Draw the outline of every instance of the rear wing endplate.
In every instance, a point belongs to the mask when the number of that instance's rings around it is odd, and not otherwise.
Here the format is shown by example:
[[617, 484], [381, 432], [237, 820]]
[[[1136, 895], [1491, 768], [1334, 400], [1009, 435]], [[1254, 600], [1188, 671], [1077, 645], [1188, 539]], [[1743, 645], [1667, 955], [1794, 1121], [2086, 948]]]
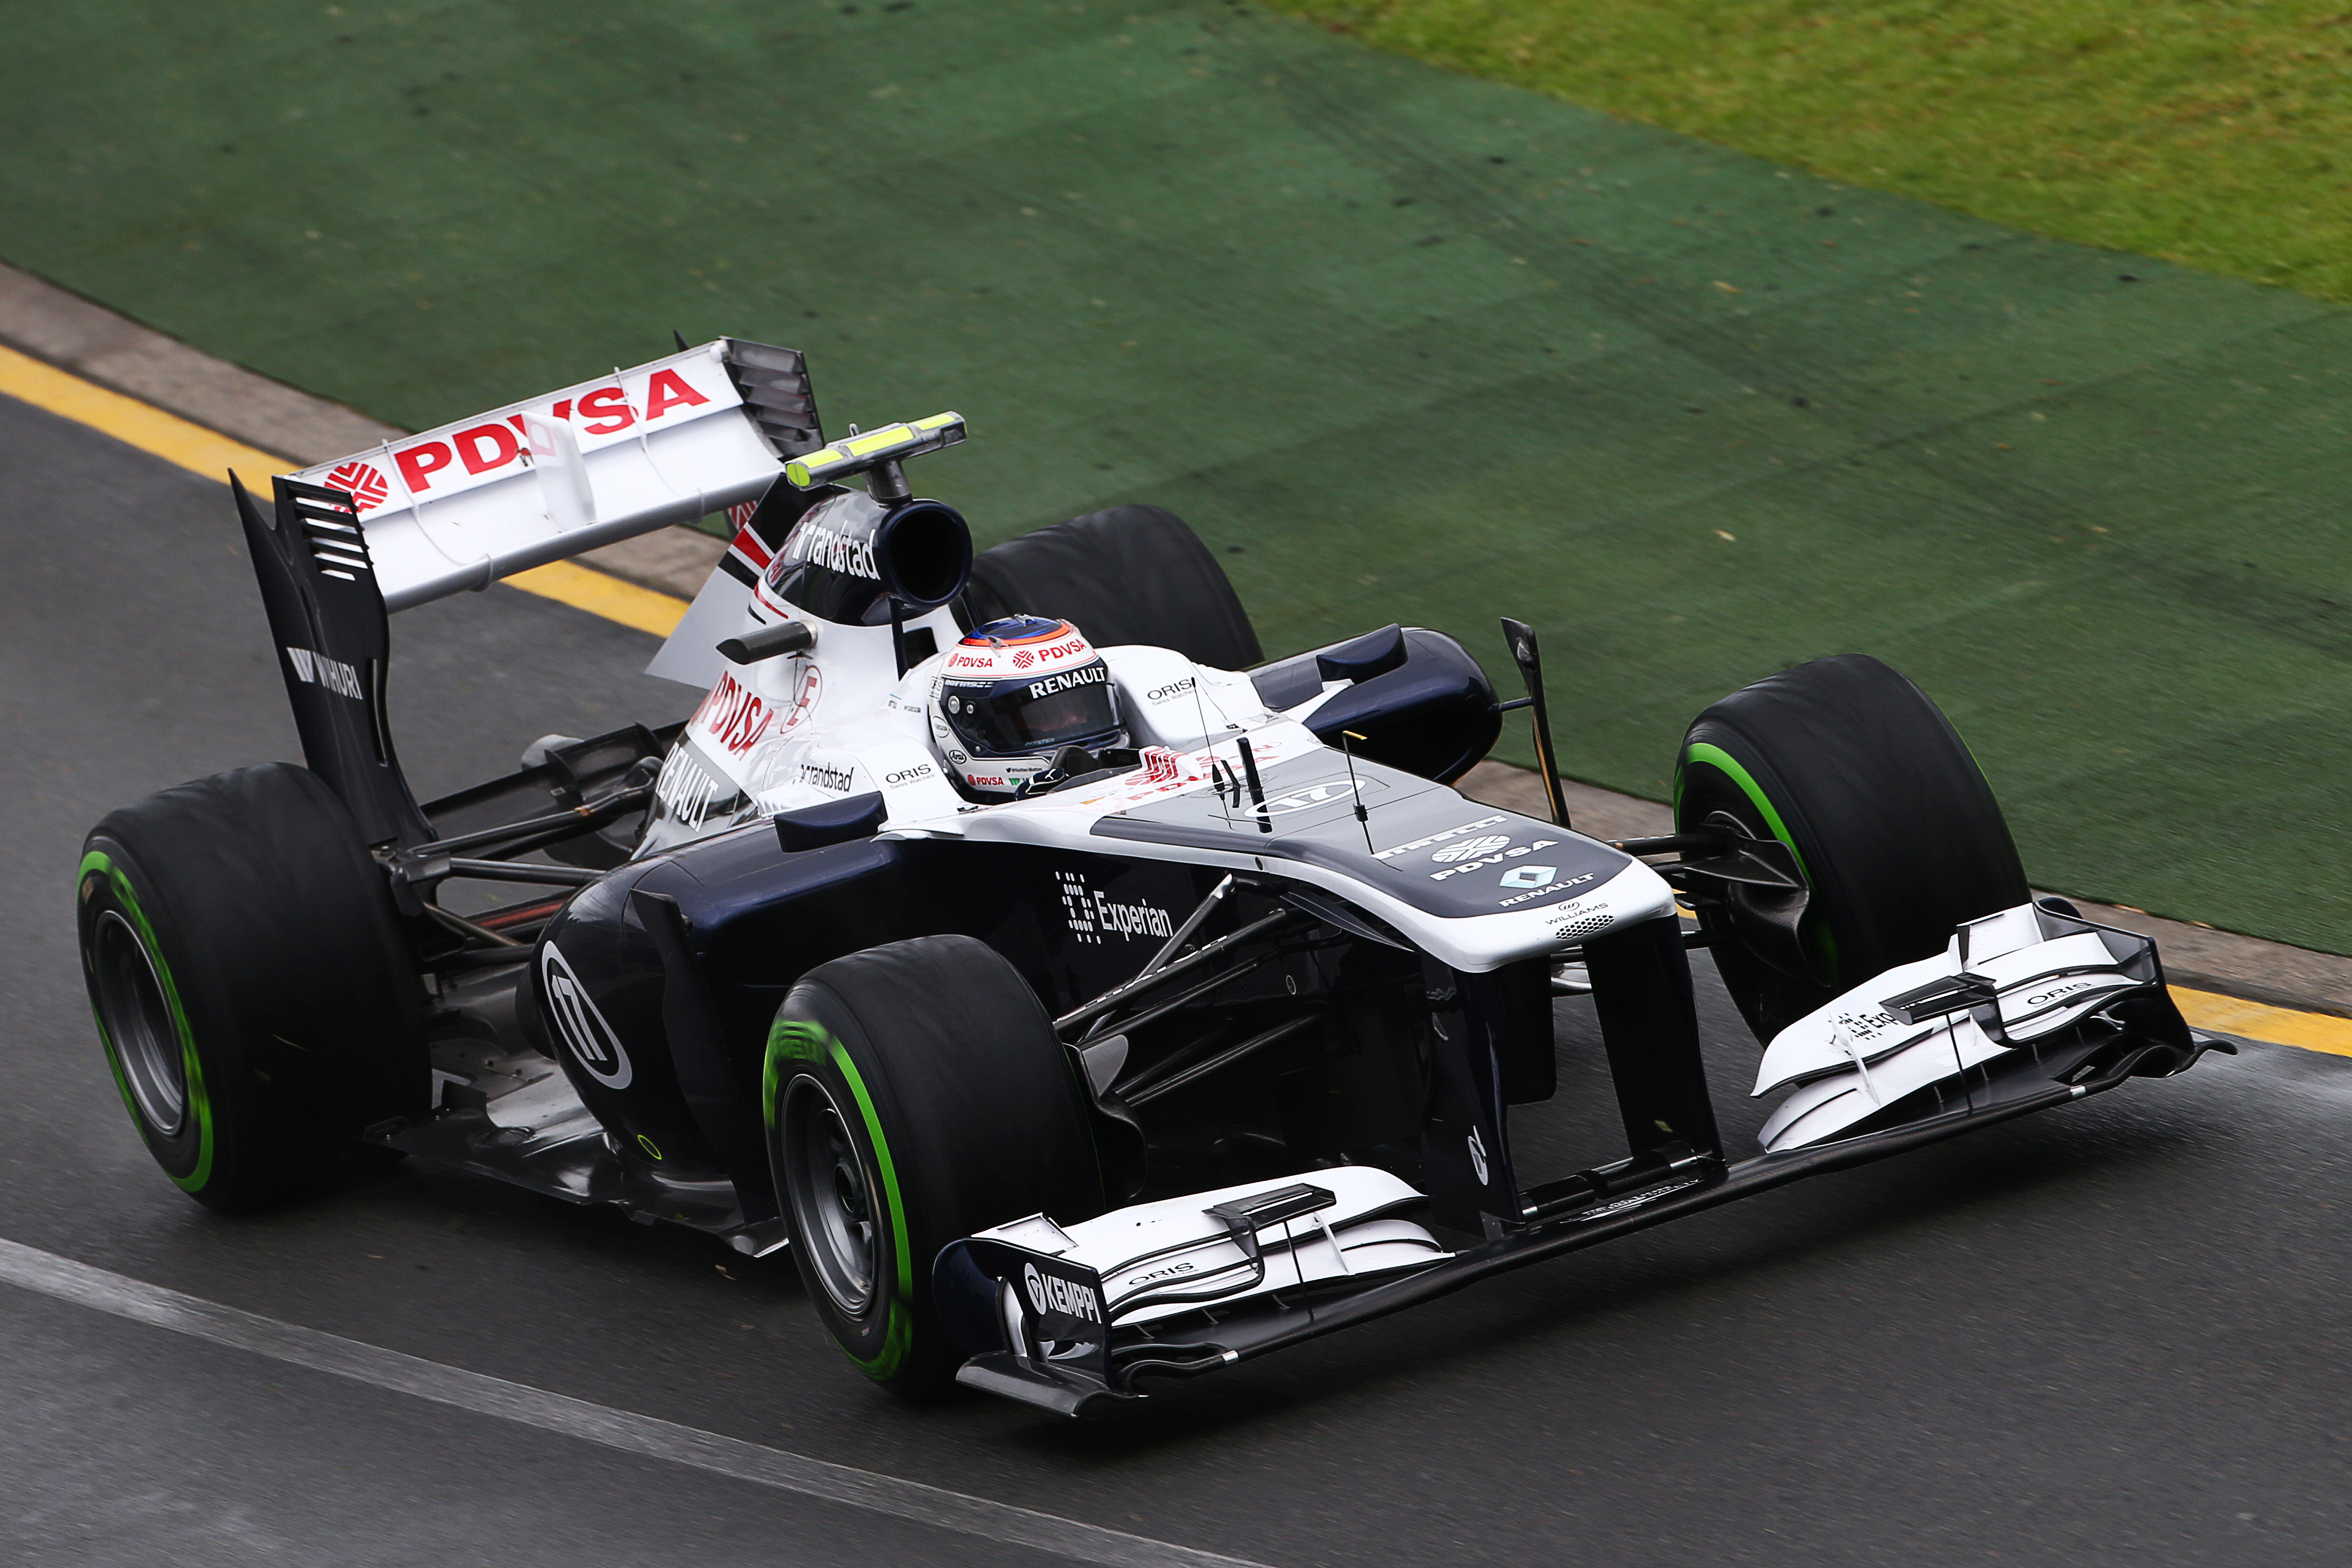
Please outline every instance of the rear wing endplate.
[[815, 405], [800, 352], [720, 338], [696, 348], [302, 470], [296, 481], [352, 496], [385, 608], [396, 611], [642, 533], [760, 498], [787, 460], [824, 446]]

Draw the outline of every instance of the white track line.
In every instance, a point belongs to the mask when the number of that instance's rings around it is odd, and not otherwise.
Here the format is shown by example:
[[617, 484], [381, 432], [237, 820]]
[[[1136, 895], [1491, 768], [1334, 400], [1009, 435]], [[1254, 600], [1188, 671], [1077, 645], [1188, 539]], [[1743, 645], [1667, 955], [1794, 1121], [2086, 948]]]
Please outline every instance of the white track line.
[[1064, 1519], [928, 1485], [827, 1462], [515, 1384], [247, 1311], [131, 1279], [15, 1242], [0, 1238], [0, 1281], [74, 1304], [364, 1384], [632, 1453], [945, 1530], [1117, 1568], [1261, 1568], [1240, 1560]]

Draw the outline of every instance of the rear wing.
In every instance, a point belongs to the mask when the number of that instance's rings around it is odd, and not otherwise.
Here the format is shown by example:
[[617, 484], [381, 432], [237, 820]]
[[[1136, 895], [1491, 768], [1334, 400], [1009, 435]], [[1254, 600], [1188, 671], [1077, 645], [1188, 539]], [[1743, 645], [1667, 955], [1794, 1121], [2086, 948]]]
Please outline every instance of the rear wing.
[[824, 445], [801, 353], [724, 338], [669, 356], [305, 469], [294, 480], [352, 497], [385, 609], [397, 611], [659, 528], [759, 499], [790, 458]]

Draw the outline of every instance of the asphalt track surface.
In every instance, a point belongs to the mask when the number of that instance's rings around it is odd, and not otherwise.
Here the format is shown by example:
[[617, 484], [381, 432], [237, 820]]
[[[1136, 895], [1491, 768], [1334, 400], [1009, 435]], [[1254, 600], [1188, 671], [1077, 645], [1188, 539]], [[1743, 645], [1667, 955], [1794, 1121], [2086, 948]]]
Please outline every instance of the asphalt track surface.
[[[2276, 1047], [1717, 1211], [1159, 1394], [1112, 1420], [1079, 1426], [973, 1397], [911, 1412], [868, 1389], [823, 1338], [785, 1262], [748, 1263], [700, 1238], [412, 1169], [269, 1218], [222, 1220], [187, 1202], [152, 1168], [103, 1070], [77, 971], [67, 889], [81, 833], [109, 807], [185, 777], [295, 752], [273, 658], [223, 489], [55, 416], [0, 399], [0, 670], [12, 740], [0, 766], [19, 825], [0, 903], [13, 1051], [0, 1112], [0, 1237], [268, 1318], [772, 1448], [1265, 1563], [2337, 1563], [2352, 1538], [2342, 1417], [2352, 1386], [2343, 1194], [2352, 1157], [2352, 1062]], [[1040, 1553], [639, 1457], [294, 1366], [0, 1284], [0, 1562], [42, 1563], [1027, 1563]], [[406, 764], [425, 793], [488, 774], [539, 733], [677, 715], [692, 694], [638, 677], [650, 638], [503, 587], [396, 620], [394, 709]], [[1523, 1147], [1563, 1163], [1609, 1116], [1588, 1017], [1562, 1007], [1562, 1095], [1524, 1120]], [[1735, 1138], [1759, 1120], [1739, 1091], [1754, 1055], [1703, 966], [1702, 995]]]

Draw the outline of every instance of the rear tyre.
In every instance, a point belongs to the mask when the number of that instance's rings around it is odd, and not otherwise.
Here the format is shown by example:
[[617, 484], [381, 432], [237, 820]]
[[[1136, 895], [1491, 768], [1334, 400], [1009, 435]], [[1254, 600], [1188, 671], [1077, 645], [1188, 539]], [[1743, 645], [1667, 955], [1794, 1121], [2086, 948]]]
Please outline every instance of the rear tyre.
[[1919, 689], [1888, 666], [1864, 655], [1818, 659], [1759, 681], [1713, 704], [1689, 727], [1677, 765], [1675, 806], [1678, 832], [1728, 819], [1757, 838], [1779, 838], [1794, 851], [1810, 889], [1792, 942], [1753, 940], [1765, 921], [1708, 917], [1732, 938], [1711, 948], [1727, 989], [1761, 1040], [1874, 974], [1943, 950], [1958, 923], [2028, 901], [2029, 892], [2015, 846], [1992, 791], [1951, 725]]
[[1264, 654], [1241, 603], [1215, 557], [1178, 514], [1154, 506], [1122, 505], [1080, 516], [999, 544], [974, 558], [962, 604], [973, 625], [1019, 613], [1069, 619], [1096, 647], [1140, 644], [1171, 648], [1213, 668], [1239, 670], [1260, 663]]
[[764, 1089], [770, 1160], [793, 1229], [794, 1261], [821, 1321], [861, 1372], [896, 1394], [919, 1398], [950, 1384], [961, 1357], [940, 1324], [932, 1300], [931, 1266], [941, 1247], [977, 1230], [1041, 1212], [1066, 1224], [1101, 1212], [1104, 1192], [1084, 1089], [1037, 996], [1005, 959], [968, 936], [929, 936], [877, 947], [823, 964], [804, 976], [781, 1005], [770, 1038]]
[[168, 789], [106, 816], [85, 841], [76, 901], [85, 977], [108, 1062], [134, 1123], [163, 1171], [193, 1197], [224, 1211], [257, 1207], [316, 1191], [366, 1156], [357, 1135], [375, 1121], [423, 1109], [428, 1082], [421, 992], [383, 883], [339, 798], [309, 771], [283, 763], [240, 770]]

